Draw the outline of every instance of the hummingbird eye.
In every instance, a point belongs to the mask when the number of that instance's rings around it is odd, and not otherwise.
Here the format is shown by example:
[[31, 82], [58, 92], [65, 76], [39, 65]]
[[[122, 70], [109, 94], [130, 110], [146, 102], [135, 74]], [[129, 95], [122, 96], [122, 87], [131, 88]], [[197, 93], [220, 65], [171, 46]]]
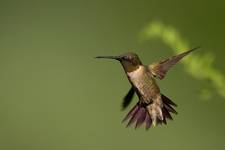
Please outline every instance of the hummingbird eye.
[[132, 59], [128, 56], [124, 56], [123, 59], [129, 61]]

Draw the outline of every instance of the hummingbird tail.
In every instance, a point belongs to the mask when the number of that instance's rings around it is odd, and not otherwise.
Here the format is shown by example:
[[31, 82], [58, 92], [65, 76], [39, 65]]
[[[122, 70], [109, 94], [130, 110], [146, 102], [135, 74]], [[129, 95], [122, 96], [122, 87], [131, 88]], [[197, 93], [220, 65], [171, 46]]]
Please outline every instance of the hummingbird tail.
[[136, 128], [138, 128], [141, 124], [145, 123], [146, 125], [146, 129], [149, 129], [151, 127], [152, 121], [150, 115], [146, 106], [147, 105], [144, 105], [138, 102], [129, 112], [123, 120], [122, 122], [124, 122], [129, 119], [129, 121], [127, 125], [127, 127], [131, 126], [132, 124], [136, 122], [135, 127]]
[[168, 98], [162, 94], [161, 93], [161, 97], [163, 102], [163, 107], [150, 107], [155, 104], [143, 104], [139, 102], [132, 108], [123, 120], [122, 122], [124, 122], [128, 120], [129, 119], [127, 126], [128, 127], [135, 123], [135, 128], [137, 128], [144, 123], [145, 123], [145, 128], [148, 129], [150, 128], [152, 124], [154, 125], [159, 124], [163, 124], [161, 123], [167, 124], [166, 118], [172, 120], [172, 117], [170, 113], [172, 113], [177, 114], [176, 110], [172, 107], [176, 107], [177, 105]]
[[177, 111], [173, 108], [178, 106], [171, 100], [167, 97], [165, 95], [161, 94], [161, 98], [163, 102], [163, 107], [161, 108], [163, 117], [160, 121], [160, 119], [157, 119], [157, 123], [162, 124], [162, 123], [167, 124], [167, 123], [166, 119], [173, 120], [173, 119], [170, 113], [178, 114], [177, 113]]

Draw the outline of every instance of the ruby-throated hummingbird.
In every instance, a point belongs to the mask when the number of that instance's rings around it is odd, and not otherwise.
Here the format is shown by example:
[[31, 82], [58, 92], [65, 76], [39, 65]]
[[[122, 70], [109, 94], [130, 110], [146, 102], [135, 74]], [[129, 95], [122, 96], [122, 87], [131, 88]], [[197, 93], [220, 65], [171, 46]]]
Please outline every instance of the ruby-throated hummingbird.
[[139, 98], [139, 100], [137, 103], [130, 111], [123, 120], [124, 121], [129, 120], [127, 127], [136, 122], [135, 128], [136, 128], [145, 122], [146, 126], [146, 130], [150, 128], [152, 124], [154, 125], [165, 123], [163, 124], [167, 124], [166, 119], [172, 119], [171, 113], [178, 114], [173, 107], [176, 107], [177, 105], [164, 95], [160, 91], [160, 89], [156, 83], [155, 79], [163, 79], [165, 76], [168, 70], [180, 60], [191, 52], [198, 48], [198, 47], [190, 50], [174, 56], [149, 65], [143, 65], [136, 53], [128, 53], [117, 56], [99, 56], [95, 58], [105, 58], [118, 60], [122, 65], [130, 83], [131, 83], [131, 88], [127, 94], [124, 98], [122, 108], [126, 108], [131, 101], [132, 98], [135, 92]]

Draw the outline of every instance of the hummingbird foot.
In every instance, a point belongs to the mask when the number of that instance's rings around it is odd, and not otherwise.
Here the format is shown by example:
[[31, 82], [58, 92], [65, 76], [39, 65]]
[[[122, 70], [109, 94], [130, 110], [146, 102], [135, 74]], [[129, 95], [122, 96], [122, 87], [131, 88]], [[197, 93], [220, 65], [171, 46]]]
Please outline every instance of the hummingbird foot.
[[176, 110], [173, 108], [177, 106], [177, 105], [167, 97], [162, 94], [161, 95], [160, 101], [156, 101], [151, 104], [150, 103], [147, 107], [149, 113], [152, 120], [153, 127], [154, 126], [155, 126], [159, 124], [163, 124], [161, 123], [167, 124], [166, 118], [167, 119], [173, 120], [172, 115], [171, 117], [171, 113], [177, 114]]
[[155, 126], [159, 123], [163, 121], [164, 117], [163, 116], [162, 107], [156, 103], [153, 103], [149, 105], [148, 104], [147, 109], [151, 117], [153, 126]]

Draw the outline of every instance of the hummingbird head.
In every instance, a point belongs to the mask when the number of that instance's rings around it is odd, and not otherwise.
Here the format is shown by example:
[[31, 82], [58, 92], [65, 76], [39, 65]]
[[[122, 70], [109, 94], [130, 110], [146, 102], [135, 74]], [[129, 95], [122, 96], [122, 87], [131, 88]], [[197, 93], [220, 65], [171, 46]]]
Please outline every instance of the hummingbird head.
[[139, 68], [139, 65], [142, 65], [142, 63], [139, 58], [137, 54], [129, 52], [130, 53], [126, 53], [118, 56], [99, 56], [95, 58], [101, 58], [114, 59], [120, 61], [120, 63], [121, 63], [123, 67], [126, 72], [132, 72]]

